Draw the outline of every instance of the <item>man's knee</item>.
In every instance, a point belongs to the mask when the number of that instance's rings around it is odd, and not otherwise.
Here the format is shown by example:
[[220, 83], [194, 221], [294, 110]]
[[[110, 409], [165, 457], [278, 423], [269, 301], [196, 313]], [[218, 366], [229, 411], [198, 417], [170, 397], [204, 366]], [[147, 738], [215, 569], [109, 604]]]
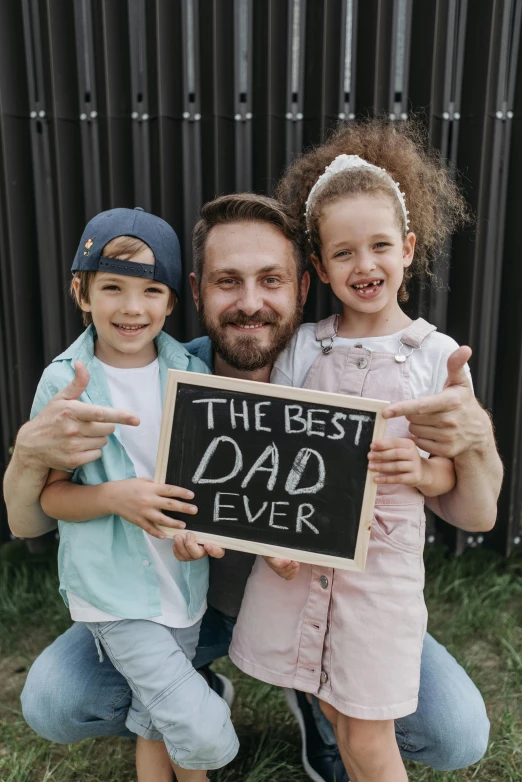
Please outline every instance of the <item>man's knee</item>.
[[91, 632], [82, 624], [77, 622], [37, 657], [29, 672], [21, 698], [23, 715], [30, 727], [41, 736], [56, 743], [70, 743], [95, 736], [112, 735], [131, 736], [125, 726], [125, 719], [130, 703], [130, 691], [126, 680], [118, 673], [107, 659], [100, 664]]
[[421, 670], [421, 683], [417, 712], [396, 721], [397, 740], [403, 757], [420, 762], [436, 770], [449, 771], [466, 767], [478, 761], [486, 751], [489, 737], [489, 722], [482, 696], [466, 672], [440, 643], [427, 633], [424, 643]]
[[[48, 648], [35, 661], [29, 672], [21, 697], [22, 712], [25, 720], [34, 731], [45, 739], [58, 743], [70, 743], [77, 740], [73, 724], [68, 713], [68, 708], [71, 704], [69, 699], [57, 697], [57, 684], [52, 666], [48, 665]], [[58, 681], [58, 697], [61, 688]]]
[[441, 771], [452, 771], [468, 767], [479, 761], [486, 752], [489, 738], [490, 725], [483, 702], [472, 712], [461, 713], [451, 715], [445, 725], [439, 725], [439, 729], [434, 729], [433, 738], [434, 759], [430, 765], [435, 769]]

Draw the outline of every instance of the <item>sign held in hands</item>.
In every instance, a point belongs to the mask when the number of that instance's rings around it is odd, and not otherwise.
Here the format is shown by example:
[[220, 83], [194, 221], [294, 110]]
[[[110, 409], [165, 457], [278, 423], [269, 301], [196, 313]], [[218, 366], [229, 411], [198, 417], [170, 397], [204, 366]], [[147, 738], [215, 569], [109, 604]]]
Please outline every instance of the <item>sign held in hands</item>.
[[[369, 473], [367, 456], [372, 440], [383, 438], [385, 426], [381, 413], [387, 402], [174, 370], [169, 370], [155, 480], [194, 490], [198, 516], [175, 514], [187, 522], [187, 531], [193, 532], [197, 541], [214, 543], [225, 548], [292, 559], [313, 564], [362, 571], [365, 563], [377, 486]], [[185, 532], [161, 527], [168, 536]]]

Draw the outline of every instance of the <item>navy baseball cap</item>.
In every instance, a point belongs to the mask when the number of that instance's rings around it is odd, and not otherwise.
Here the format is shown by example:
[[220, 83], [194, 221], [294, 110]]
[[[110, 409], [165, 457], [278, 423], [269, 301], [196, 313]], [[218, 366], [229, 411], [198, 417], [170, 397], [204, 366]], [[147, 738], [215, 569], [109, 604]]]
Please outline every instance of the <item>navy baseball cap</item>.
[[[132, 276], [143, 277], [163, 283], [175, 291], [179, 298], [181, 287], [182, 271], [180, 247], [178, 238], [172, 227], [162, 219], [145, 211], [140, 206], [134, 209], [116, 208], [100, 213], [90, 220], [84, 231], [71, 269], [73, 273], [77, 271], [103, 271]], [[131, 236], [139, 239], [148, 245], [154, 254], [155, 265], [103, 257], [102, 252], [106, 244], [119, 236]]]

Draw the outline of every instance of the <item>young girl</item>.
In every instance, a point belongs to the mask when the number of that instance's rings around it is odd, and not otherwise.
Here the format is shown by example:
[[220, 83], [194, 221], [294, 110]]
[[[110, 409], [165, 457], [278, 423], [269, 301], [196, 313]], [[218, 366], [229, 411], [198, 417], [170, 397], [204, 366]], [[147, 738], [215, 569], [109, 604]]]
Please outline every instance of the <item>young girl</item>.
[[[408, 778], [395, 739], [394, 721], [416, 711], [426, 613], [423, 597], [424, 496], [438, 496], [454, 488], [455, 476], [452, 461], [421, 454], [410, 437], [406, 418], [389, 421], [386, 440], [374, 443], [369, 458], [370, 469], [375, 472], [378, 491], [365, 573], [361, 574], [280, 560], [267, 563], [259, 556], [249, 579], [229, 657], [245, 672], [267, 682], [316, 694], [334, 727], [343, 761], [352, 782], [402, 782]], [[303, 325], [275, 364], [271, 382], [393, 401], [441, 392], [445, 382], [447, 358], [457, 347], [455, 342], [421, 319], [412, 322], [397, 303], [406, 300], [407, 279], [428, 270], [428, 264], [465, 212], [463, 201], [438, 158], [424, 150], [413, 129], [401, 131], [384, 122], [375, 120], [341, 127], [330, 142], [301, 156], [290, 168], [279, 187], [279, 195], [303, 220], [314, 266], [321, 281], [329, 285], [342, 304], [342, 312], [319, 323]]]
[[84, 231], [73, 265], [73, 291], [88, 329], [45, 370], [36, 394], [32, 415], [38, 413], [55, 393], [72, 381], [77, 361], [85, 363], [91, 380], [80, 401], [130, 410], [140, 418], [140, 427], [121, 427], [106, 439], [100, 436], [101, 457], [70, 473], [52, 469], [40, 499], [43, 511], [60, 522], [59, 562], [60, 590], [74, 620], [85, 622], [92, 632], [102, 660], [102, 648], [129, 683], [133, 697], [126, 724], [137, 735], [136, 762], [139, 782], [172, 782], [174, 769], [179, 782], [201, 782], [207, 779], [206, 769], [220, 768], [236, 756], [238, 745], [227, 705], [192, 667], [208, 585], [208, 566], [205, 562], [180, 563], [174, 558], [171, 541], [154, 525], [185, 526], [167, 517], [162, 511], [193, 513], [192, 493], [180, 488], [152, 483], [160, 430], [162, 403], [168, 367], [208, 373], [207, 367], [162, 330], [165, 319], [172, 310], [181, 287], [181, 265], [178, 239], [172, 228], [161, 219], [138, 209], [113, 209], [93, 217]]

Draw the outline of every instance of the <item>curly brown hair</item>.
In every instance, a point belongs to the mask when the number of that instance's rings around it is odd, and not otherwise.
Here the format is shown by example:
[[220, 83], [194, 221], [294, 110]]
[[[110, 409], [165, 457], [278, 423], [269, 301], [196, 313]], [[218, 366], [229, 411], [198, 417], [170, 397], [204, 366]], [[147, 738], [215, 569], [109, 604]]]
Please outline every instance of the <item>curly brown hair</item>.
[[336, 175], [320, 189], [310, 205], [306, 222], [304, 212], [309, 192], [326, 167], [340, 154], [358, 155], [368, 162], [385, 169], [401, 188], [409, 214], [409, 230], [416, 234], [416, 244], [413, 262], [405, 271], [403, 282], [398, 294], [399, 302], [408, 300], [407, 283], [413, 276], [432, 275], [431, 268], [433, 260], [444, 251], [445, 243], [458, 226], [466, 224], [469, 220], [469, 211], [463, 196], [439, 153], [429, 146], [426, 131], [417, 119], [397, 124], [382, 118], [369, 118], [340, 124], [326, 142], [305, 152], [294, 160], [277, 186], [276, 196], [297, 219], [302, 230], [307, 232], [309, 252], [320, 258], [319, 221], [326, 205], [344, 197], [364, 193], [383, 193], [392, 196], [401, 231], [406, 236], [406, 227], [403, 212], [393, 188], [381, 177], [367, 169], [353, 169]]

